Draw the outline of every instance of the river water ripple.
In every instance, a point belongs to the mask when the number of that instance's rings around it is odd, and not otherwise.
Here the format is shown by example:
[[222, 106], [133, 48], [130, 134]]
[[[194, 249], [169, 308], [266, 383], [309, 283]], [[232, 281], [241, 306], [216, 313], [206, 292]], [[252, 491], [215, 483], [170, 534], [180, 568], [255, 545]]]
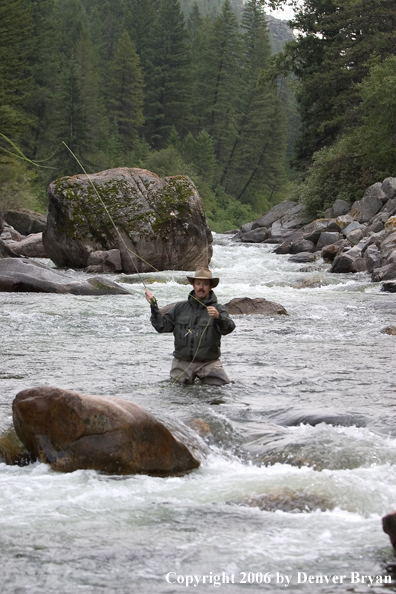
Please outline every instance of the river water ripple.
[[[18, 391], [40, 384], [132, 400], [169, 423], [205, 428], [205, 435], [195, 437], [205, 455], [201, 468], [184, 477], [158, 478], [143, 476], [109, 477], [89, 470], [60, 475], [41, 463], [22, 468], [0, 464], [0, 547], [2, 572], [1, 593], [126, 593], [223, 592], [368, 592], [365, 574], [392, 581], [387, 589], [396, 590], [395, 556], [381, 525], [381, 517], [396, 507], [395, 338], [379, 331], [396, 322], [395, 296], [384, 293], [364, 275], [330, 275], [324, 265], [310, 272], [300, 272], [301, 266], [271, 252], [271, 245], [236, 245], [226, 236], [216, 235], [212, 271], [222, 279], [215, 292], [222, 304], [234, 297], [262, 297], [283, 304], [290, 316], [235, 316], [236, 331], [223, 339], [222, 362], [234, 383], [223, 388], [203, 386], [172, 386], [168, 379], [172, 349], [172, 335], [158, 335], [151, 326], [143, 288], [134, 275], [112, 275], [132, 292], [130, 296], [95, 297], [39, 294], [0, 294], [1, 354], [0, 381], [0, 430], [11, 426], [11, 404]], [[186, 298], [189, 287], [182, 272], [164, 272], [144, 276], [161, 305]], [[199, 584], [186, 587], [186, 576], [198, 576]], [[383, 592], [383, 586], [374, 583], [368, 591]]]

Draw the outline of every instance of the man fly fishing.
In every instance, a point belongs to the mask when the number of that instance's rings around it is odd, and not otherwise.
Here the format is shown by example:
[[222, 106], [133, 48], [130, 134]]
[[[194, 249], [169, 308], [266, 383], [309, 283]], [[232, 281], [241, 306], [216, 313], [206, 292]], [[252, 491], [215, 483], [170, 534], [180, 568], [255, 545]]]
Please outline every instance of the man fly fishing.
[[219, 304], [212, 289], [218, 285], [220, 279], [212, 277], [211, 271], [206, 268], [201, 268], [195, 271], [195, 277], [186, 276], [193, 288], [186, 301], [176, 303], [170, 311], [162, 315], [153, 294], [146, 289], [146, 298], [151, 306], [151, 323], [158, 333], [173, 332], [175, 340], [174, 357], [170, 373], [171, 379], [184, 384], [192, 384], [197, 376], [205, 384], [220, 386], [231, 382], [223, 368], [220, 358], [220, 347], [221, 337], [230, 333], [234, 330], [235, 324], [228, 314], [223, 305]]

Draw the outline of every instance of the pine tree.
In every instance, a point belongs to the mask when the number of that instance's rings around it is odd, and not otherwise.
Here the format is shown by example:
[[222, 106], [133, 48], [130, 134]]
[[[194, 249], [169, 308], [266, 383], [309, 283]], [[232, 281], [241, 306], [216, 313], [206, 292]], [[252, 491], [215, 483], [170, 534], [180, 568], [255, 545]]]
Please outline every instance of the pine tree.
[[135, 44], [137, 53], [138, 53], [141, 60], [142, 68], [145, 64], [146, 56], [149, 43], [150, 32], [157, 16], [156, 3], [152, 0], [130, 0], [126, 3], [125, 12], [124, 26], [131, 39]]
[[190, 51], [187, 41], [187, 33], [178, 0], [162, 0], [157, 19], [151, 30], [148, 52], [148, 65], [145, 72], [147, 93], [145, 133], [153, 148], [157, 149], [165, 146], [171, 130], [174, 125], [180, 135], [184, 135], [186, 131], [186, 120], [188, 112], [190, 87], [189, 82]]
[[273, 188], [281, 182], [284, 173], [285, 141], [285, 129], [283, 112], [275, 89], [262, 82], [263, 74], [267, 68], [270, 56], [269, 37], [263, 8], [258, 0], [248, 0], [242, 19], [244, 51], [244, 63], [240, 73], [242, 84], [233, 140], [230, 144], [228, 154], [225, 160], [220, 180], [226, 191], [243, 201], [251, 204], [259, 211], [269, 200], [273, 192]]
[[[70, 27], [71, 12], [80, 17], [73, 20], [73, 27], [70, 31], [71, 44], [67, 43], [68, 37], [63, 29], [63, 40], [62, 65], [57, 82], [56, 105], [57, 115], [56, 143], [65, 142], [68, 146], [87, 166], [94, 167], [99, 155], [103, 151], [105, 139], [108, 135], [108, 122], [106, 118], [103, 102], [100, 95], [100, 79], [96, 59], [96, 54], [85, 21], [85, 15], [79, 0], [69, 0], [68, 7], [62, 27]], [[78, 172], [79, 166], [64, 146], [57, 156], [57, 163], [60, 173], [69, 175]]]
[[297, 147], [297, 165], [303, 168], [310, 164], [313, 153], [333, 143], [350, 127], [354, 126], [354, 113], [360, 101], [357, 85], [367, 75], [369, 59], [372, 55], [378, 55], [382, 58], [396, 53], [396, 5], [394, 0], [312, 0], [299, 6], [291, 25], [300, 31], [296, 39], [286, 45], [285, 51], [277, 57], [278, 72], [292, 72], [299, 80], [297, 99], [299, 104], [302, 122], [302, 130]]
[[193, 160], [193, 164], [196, 171], [204, 180], [210, 183], [212, 182], [215, 170], [215, 160], [213, 140], [205, 130], [202, 130], [197, 136], [194, 149]]
[[207, 130], [213, 140], [216, 159], [222, 165], [233, 139], [236, 118], [239, 107], [239, 99], [241, 91], [241, 69], [243, 61], [243, 49], [237, 21], [229, 0], [225, 0], [221, 13], [214, 21], [212, 26], [206, 31], [201, 31], [196, 40], [196, 61], [193, 108], [193, 113], [198, 115], [197, 119], [199, 128]]
[[193, 42], [200, 29], [202, 25], [203, 21], [197, 2], [194, 2], [193, 6], [190, 13], [187, 23], [187, 27], [189, 35], [190, 42]]
[[109, 121], [115, 121], [124, 154], [128, 153], [134, 148], [138, 135], [138, 130], [144, 123], [143, 110], [144, 95], [143, 84], [143, 77], [139, 63], [139, 57], [136, 52], [135, 46], [125, 30], [121, 36], [116, 46], [114, 58], [109, 66], [107, 98], [107, 106]]
[[28, 53], [30, 49], [32, 24], [30, 13], [22, 0], [3, 0], [0, 4], [0, 112], [1, 132], [16, 141], [19, 133], [27, 129], [29, 118], [24, 108], [25, 103], [31, 90], [30, 84], [31, 82], [28, 61]]
[[31, 2], [31, 15], [33, 24], [31, 48], [29, 55], [30, 70], [32, 75], [32, 88], [29, 99], [25, 106], [32, 118], [32, 124], [28, 134], [24, 135], [24, 144], [30, 157], [34, 159], [41, 159], [48, 156], [53, 148], [53, 131], [56, 127], [56, 83], [61, 67], [60, 40], [60, 16], [58, 3], [54, 0], [40, 0], [40, 2]]

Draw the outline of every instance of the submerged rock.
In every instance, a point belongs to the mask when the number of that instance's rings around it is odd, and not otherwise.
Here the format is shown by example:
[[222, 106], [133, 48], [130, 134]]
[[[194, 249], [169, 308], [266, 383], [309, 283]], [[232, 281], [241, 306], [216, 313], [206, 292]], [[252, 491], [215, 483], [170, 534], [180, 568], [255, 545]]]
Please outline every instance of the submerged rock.
[[382, 333], [390, 335], [396, 335], [396, 326], [391, 326], [393, 325], [389, 326], [388, 326], [382, 329], [381, 332]]
[[26, 259], [6, 258], [0, 260], [0, 292], [22, 292], [53, 293], [81, 295], [130, 295], [129, 291], [120, 286], [116, 283], [104, 278], [96, 277], [83, 281], [77, 281], [66, 274], [50, 268], [39, 262]]
[[322, 496], [310, 493], [306, 490], [295, 490], [285, 487], [273, 488], [261, 495], [249, 496], [242, 499], [231, 502], [243, 506], [256, 507], [263, 511], [275, 511], [279, 510], [290, 513], [309, 512], [319, 509], [323, 511], [334, 508], [334, 504]]
[[253, 299], [246, 297], [242, 298], [235, 298], [223, 305], [230, 315], [253, 314], [257, 314], [269, 316], [278, 315], [288, 315], [286, 309], [281, 305], [267, 300], [263, 298], [257, 298]]
[[[85, 268], [92, 252], [119, 249], [121, 253], [122, 269], [124, 273], [149, 272], [156, 270], [193, 270], [201, 266], [207, 266], [212, 256], [212, 235], [206, 219], [201, 199], [195, 186], [188, 177], [180, 176], [160, 178], [155, 174], [144, 169], [132, 168], [117, 168], [93, 174], [89, 176], [101, 198], [99, 198], [86, 175], [68, 176], [55, 181], [49, 186], [49, 209], [47, 229], [43, 234], [44, 246], [50, 258], [60, 267]], [[111, 218], [117, 227], [119, 235], [113, 225]]]
[[381, 288], [381, 291], [390, 292], [396, 292], [396, 280], [394, 281], [384, 282]]
[[142, 473], [163, 476], [184, 473], [198, 467], [200, 463], [191, 453], [187, 447], [173, 436], [170, 431], [151, 414], [142, 408], [130, 402], [114, 398], [80, 394], [76, 392], [45, 386], [19, 391], [13, 403], [13, 417], [16, 433], [31, 455], [32, 459], [50, 464], [54, 470], [70, 472], [80, 469], [91, 469], [111, 474], [127, 474]]

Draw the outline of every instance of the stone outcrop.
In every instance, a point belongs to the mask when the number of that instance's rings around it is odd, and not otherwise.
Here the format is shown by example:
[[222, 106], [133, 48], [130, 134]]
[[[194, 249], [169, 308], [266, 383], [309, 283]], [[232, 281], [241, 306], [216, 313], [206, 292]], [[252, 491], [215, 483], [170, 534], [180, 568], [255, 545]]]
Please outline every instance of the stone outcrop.
[[16, 433], [34, 460], [50, 464], [55, 471], [71, 472], [80, 469], [91, 469], [110, 474], [129, 474], [140, 473], [163, 476], [184, 473], [198, 467], [200, 463], [191, 453], [187, 447], [173, 436], [169, 430], [150, 413], [133, 403], [119, 399], [80, 394], [76, 392], [45, 386], [19, 391], [13, 403], [13, 420]]
[[277, 205], [267, 213], [255, 221], [243, 225], [232, 240], [242, 242], [244, 237], [248, 237], [250, 242], [279, 244], [273, 251], [278, 254], [291, 254], [289, 260], [295, 262], [309, 262], [320, 257], [331, 264], [330, 273], [353, 273], [366, 272], [370, 274], [373, 282], [388, 282], [383, 290], [394, 291], [392, 281], [396, 281], [396, 178], [390, 177], [381, 182], [375, 183], [366, 190], [361, 200], [357, 201], [351, 207], [345, 200], [336, 200], [333, 206], [324, 213], [326, 217], [308, 222], [303, 220], [302, 206], [290, 201], [285, 201]]
[[43, 232], [46, 227], [47, 221], [47, 216], [25, 208], [23, 208], [16, 210], [12, 209], [5, 212], [3, 220], [11, 226], [22, 235], [25, 236]]
[[41, 233], [32, 234], [17, 241], [13, 240], [7, 242], [8, 247], [16, 254], [27, 257], [38, 258], [48, 258], [42, 242], [42, 233]]
[[112, 273], [122, 271], [121, 252], [117, 249], [106, 251], [99, 251], [91, 253], [88, 258], [86, 272], [91, 273]]
[[252, 299], [247, 297], [242, 298], [235, 298], [224, 305], [229, 315], [256, 314], [268, 316], [281, 315], [288, 315], [286, 309], [281, 305], [267, 300], [263, 298], [256, 298]]
[[[60, 267], [85, 268], [88, 264], [88, 258], [93, 252], [119, 249], [121, 254], [122, 269], [124, 273], [147, 272], [155, 270], [193, 270], [200, 266], [207, 266], [212, 256], [212, 235], [207, 223], [201, 199], [193, 183], [187, 176], [160, 177], [150, 171], [134, 168], [119, 168], [104, 171], [90, 175], [90, 180], [83, 174], [56, 180], [49, 186], [49, 209], [47, 227], [43, 235], [43, 243], [49, 257]], [[118, 230], [119, 235], [111, 222], [112, 218]], [[95, 193], [93, 183], [100, 197]]]
[[0, 240], [0, 259], [9, 258], [16, 258], [20, 257], [19, 255], [12, 251], [10, 247], [1, 239]]
[[79, 295], [130, 295], [128, 291], [116, 283], [104, 278], [97, 277], [91, 278], [86, 281], [77, 281], [68, 275], [50, 268], [39, 262], [22, 258], [20, 259], [8, 257], [4, 259], [0, 259], [0, 292], [30, 292], [70, 294]]

